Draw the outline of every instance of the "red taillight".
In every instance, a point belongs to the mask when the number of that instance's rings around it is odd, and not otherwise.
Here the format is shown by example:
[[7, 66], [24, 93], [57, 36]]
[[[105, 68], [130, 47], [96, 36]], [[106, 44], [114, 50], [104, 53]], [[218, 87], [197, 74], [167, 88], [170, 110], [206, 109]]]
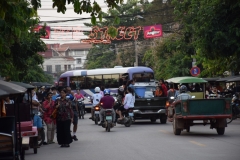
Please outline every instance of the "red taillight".
[[183, 108], [184, 112], [187, 112], [188, 111], [187, 102], [184, 102], [183, 104]]
[[130, 113], [134, 111], [131, 109], [127, 112], [131, 112]]
[[230, 102], [228, 101], [226, 101], [225, 109], [226, 107], [226, 109], [230, 109]]
[[106, 112], [106, 115], [112, 115], [112, 112]]
[[166, 107], [169, 107], [170, 104], [169, 101], [166, 101]]
[[96, 109], [97, 111], [101, 109], [99, 107], [95, 107], [95, 111]]

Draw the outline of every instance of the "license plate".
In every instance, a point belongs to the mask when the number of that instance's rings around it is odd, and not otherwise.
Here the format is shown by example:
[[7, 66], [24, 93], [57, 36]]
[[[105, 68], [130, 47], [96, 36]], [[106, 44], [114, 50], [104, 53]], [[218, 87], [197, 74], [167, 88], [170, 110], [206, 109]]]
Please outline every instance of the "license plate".
[[135, 115], [133, 113], [129, 113], [129, 116], [133, 117]]
[[93, 113], [98, 114], [99, 114], [99, 111], [96, 111]]
[[112, 120], [112, 116], [106, 116], [106, 120]]

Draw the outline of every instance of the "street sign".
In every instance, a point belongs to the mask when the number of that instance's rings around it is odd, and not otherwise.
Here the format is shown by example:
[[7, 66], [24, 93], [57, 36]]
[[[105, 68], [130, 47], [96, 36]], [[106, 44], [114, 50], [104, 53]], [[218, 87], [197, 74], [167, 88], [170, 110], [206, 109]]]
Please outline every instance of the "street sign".
[[198, 76], [200, 73], [200, 68], [196, 67], [192, 67], [190, 71], [191, 75], [194, 76]]

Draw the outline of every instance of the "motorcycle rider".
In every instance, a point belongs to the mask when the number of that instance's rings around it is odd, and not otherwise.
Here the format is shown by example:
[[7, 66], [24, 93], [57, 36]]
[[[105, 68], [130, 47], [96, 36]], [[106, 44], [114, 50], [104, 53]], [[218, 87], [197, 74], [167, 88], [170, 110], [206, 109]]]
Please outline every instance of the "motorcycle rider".
[[109, 89], [105, 89], [104, 92], [104, 96], [105, 97], [101, 98], [100, 102], [101, 106], [100, 114], [100, 118], [101, 124], [100, 122], [99, 126], [102, 126], [103, 122], [104, 124], [103, 120], [103, 116], [106, 109], [112, 109], [113, 119], [114, 126], [116, 125], [115, 121], [116, 117], [115, 119], [116, 116], [115, 112], [113, 108], [115, 101], [113, 97], [111, 96], [110, 95], [110, 91]]
[[187, 87], [184, 85], [182, 85], [179, 90], [180, 92], [181, 93], [177, 96], [176, 101], [179, 100], [184, 100], [191, 99], [191, 94], [190, 96], [187, 92]]
[[88, 119], [93, 119], [94, 113], [94, 107], [98, 105], [99, 104], [102, 97], [103, 97], [100, 92], [101, 91], [99, 87], [96, 87], [95, 89], [95, 93], [93, 95], [91, 99], [92, 105], [93, 103], [91, 110], [91, 117]]

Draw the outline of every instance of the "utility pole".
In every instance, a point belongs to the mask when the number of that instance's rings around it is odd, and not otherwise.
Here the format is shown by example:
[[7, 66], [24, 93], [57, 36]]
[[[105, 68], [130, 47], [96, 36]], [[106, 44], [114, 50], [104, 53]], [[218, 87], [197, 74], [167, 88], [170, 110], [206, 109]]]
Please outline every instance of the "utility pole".
[[138, 59], [137, 46], [137, 42], [138, 41], [134, 40], [135, 54], [135, 61], [134, 66], [138, 66]]

